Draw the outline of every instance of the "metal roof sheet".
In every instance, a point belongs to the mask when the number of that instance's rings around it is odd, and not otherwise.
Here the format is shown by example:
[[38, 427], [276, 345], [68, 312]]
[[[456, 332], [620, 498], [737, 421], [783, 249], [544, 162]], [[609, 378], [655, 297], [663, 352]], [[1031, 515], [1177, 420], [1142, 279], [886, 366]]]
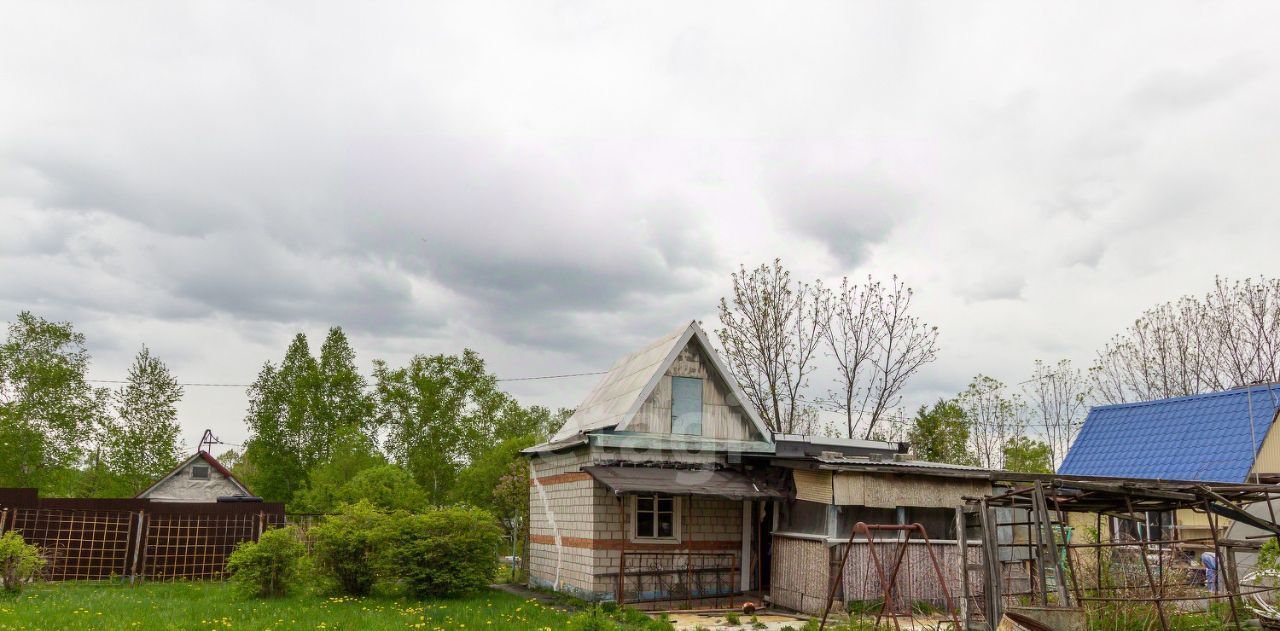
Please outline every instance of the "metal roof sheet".
[[662, 493], [672, 495], [691, 495], [716, 497], [733, 500], [783, 498], [787, 494], [759, 480], [755, 480], [740, 472], [732, 470], [718, 470], [623, 466], [588, 466], [581, 469], [618, 495], [642, 493]]
[[1090, 411], [1079, 435], [1059, 469], [1059, 474], [1196, 481], [1243, 482], [1249, 473], [1257, 453], [1280, 408], [1280, 385], [1260, 385], [1226, 391], [1136, 403], [1097, 406]]
[[881, 458], [855, 457], [838, 458], [822, 457], [815, 458], [824, 468], [839, 470], [873, 470], [880, 469], [898, 471], [905, 473], [942, 474], [958, 475], [964, 477], [987, 478], [993, 474], [990, 470], [971, 466], [916, 460], [902, 460], [894, 458]]

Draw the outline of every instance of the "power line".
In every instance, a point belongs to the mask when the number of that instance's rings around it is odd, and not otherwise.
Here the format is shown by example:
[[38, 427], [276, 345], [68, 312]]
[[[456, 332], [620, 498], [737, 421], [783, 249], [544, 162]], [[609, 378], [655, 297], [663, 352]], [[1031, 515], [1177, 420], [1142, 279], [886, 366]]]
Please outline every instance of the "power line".
[[[590, 372], [546, 375], [495, 379], [499, 382], [542, 380], [600, 375], [606, 374], [607, 370]], [[195, 382], [189, 383], [181, 382], [176, 385], [187, 387], [236, 387], [247, 388], [254, 384], [232, 383], [211, 383]], [[87, 379], [88, 382], [95, 383], [126, 384], [131, 382], [126, 380], [110, 379]], [[365, 387], [371, 388], [376, 386], [371, 384]]]

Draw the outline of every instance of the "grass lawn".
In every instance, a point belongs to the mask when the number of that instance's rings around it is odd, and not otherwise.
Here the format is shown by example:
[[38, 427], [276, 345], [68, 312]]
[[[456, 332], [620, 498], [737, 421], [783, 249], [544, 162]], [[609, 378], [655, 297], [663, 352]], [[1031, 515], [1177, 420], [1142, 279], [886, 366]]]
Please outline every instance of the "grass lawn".
[[34, 586], [17, 595], [0, 593], [0, 630], [142, 629], [146, 630], [229, 629], [311, 629], [548, 630], [565, 628], [568, 616], [554, 609], [501, 592], [493, 591], [462, 599], [417, 601], [408, 599], [331, 597], [303, 594], [275, 600], [255, 600], [238, 596], [219, 582], [183, 582], [179, 583], [148, 583], [132, 588], [126, 585], [90, 583], [55, 583]]

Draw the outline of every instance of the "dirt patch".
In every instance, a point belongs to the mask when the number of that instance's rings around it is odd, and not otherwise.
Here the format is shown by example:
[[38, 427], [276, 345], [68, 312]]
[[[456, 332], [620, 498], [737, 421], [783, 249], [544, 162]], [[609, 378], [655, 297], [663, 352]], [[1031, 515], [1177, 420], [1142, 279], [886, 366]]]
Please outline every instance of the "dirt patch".
[[[729, 625], [724, 612], [698, 612], [696, 613], [670, 613], [666, 615], [679, 631], [691, 631], [700, 627], [712, 631], [749, 631], [754, 629], [778, 631], [788, 626], [798, 630], [804, 625], [806, 619], [794, 616], [764, 612], [756, 612], [754, 622], [752, 616], [739, 613], [739, 625]], [[764, 626], [752, 626], [757, 623]]]

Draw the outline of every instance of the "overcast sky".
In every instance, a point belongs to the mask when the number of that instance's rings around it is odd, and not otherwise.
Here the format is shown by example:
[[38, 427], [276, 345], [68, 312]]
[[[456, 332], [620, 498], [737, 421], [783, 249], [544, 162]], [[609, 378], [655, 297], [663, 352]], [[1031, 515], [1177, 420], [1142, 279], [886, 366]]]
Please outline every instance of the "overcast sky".
[[[48, 318], [73, 321], [88, 337], [95, 379], [118, 379], [144, 342], [186, 382], [246, 383], [301, 330], [318, 343], [330, 324], [350, 332], [364, 370], [375, 357], [398, 363], [413, 354], [478, 349], [501, 378], [602, 370], [619, 355], [693, 317], [711, 324], [732, 270], [778, 257], [803, 278], [898, 274], [917, 290], [919, 315], [941, 327], [941, 357], [911, 384], [908, 406], [957, 391], [979, 371], [1012, 383], [1026, 378], [1036, 358], [1088, 364], [1096, 349], [1146, 307], [1209, 287], [1214, 276], [1276, 275], [1280, 251], [1280, 4], [1272, 2], [1053, 3], [733, 2], [374, 3], [370, 2], [0, 2], [0, 321], [26, 308]], [[231, 443], [246, 438], [244, 389], [189, 387], [179, 412], [189, 445], [209, 426]], [[590, 377], [508, 384], [523, 402], [573, 407], [593, 384]]]

